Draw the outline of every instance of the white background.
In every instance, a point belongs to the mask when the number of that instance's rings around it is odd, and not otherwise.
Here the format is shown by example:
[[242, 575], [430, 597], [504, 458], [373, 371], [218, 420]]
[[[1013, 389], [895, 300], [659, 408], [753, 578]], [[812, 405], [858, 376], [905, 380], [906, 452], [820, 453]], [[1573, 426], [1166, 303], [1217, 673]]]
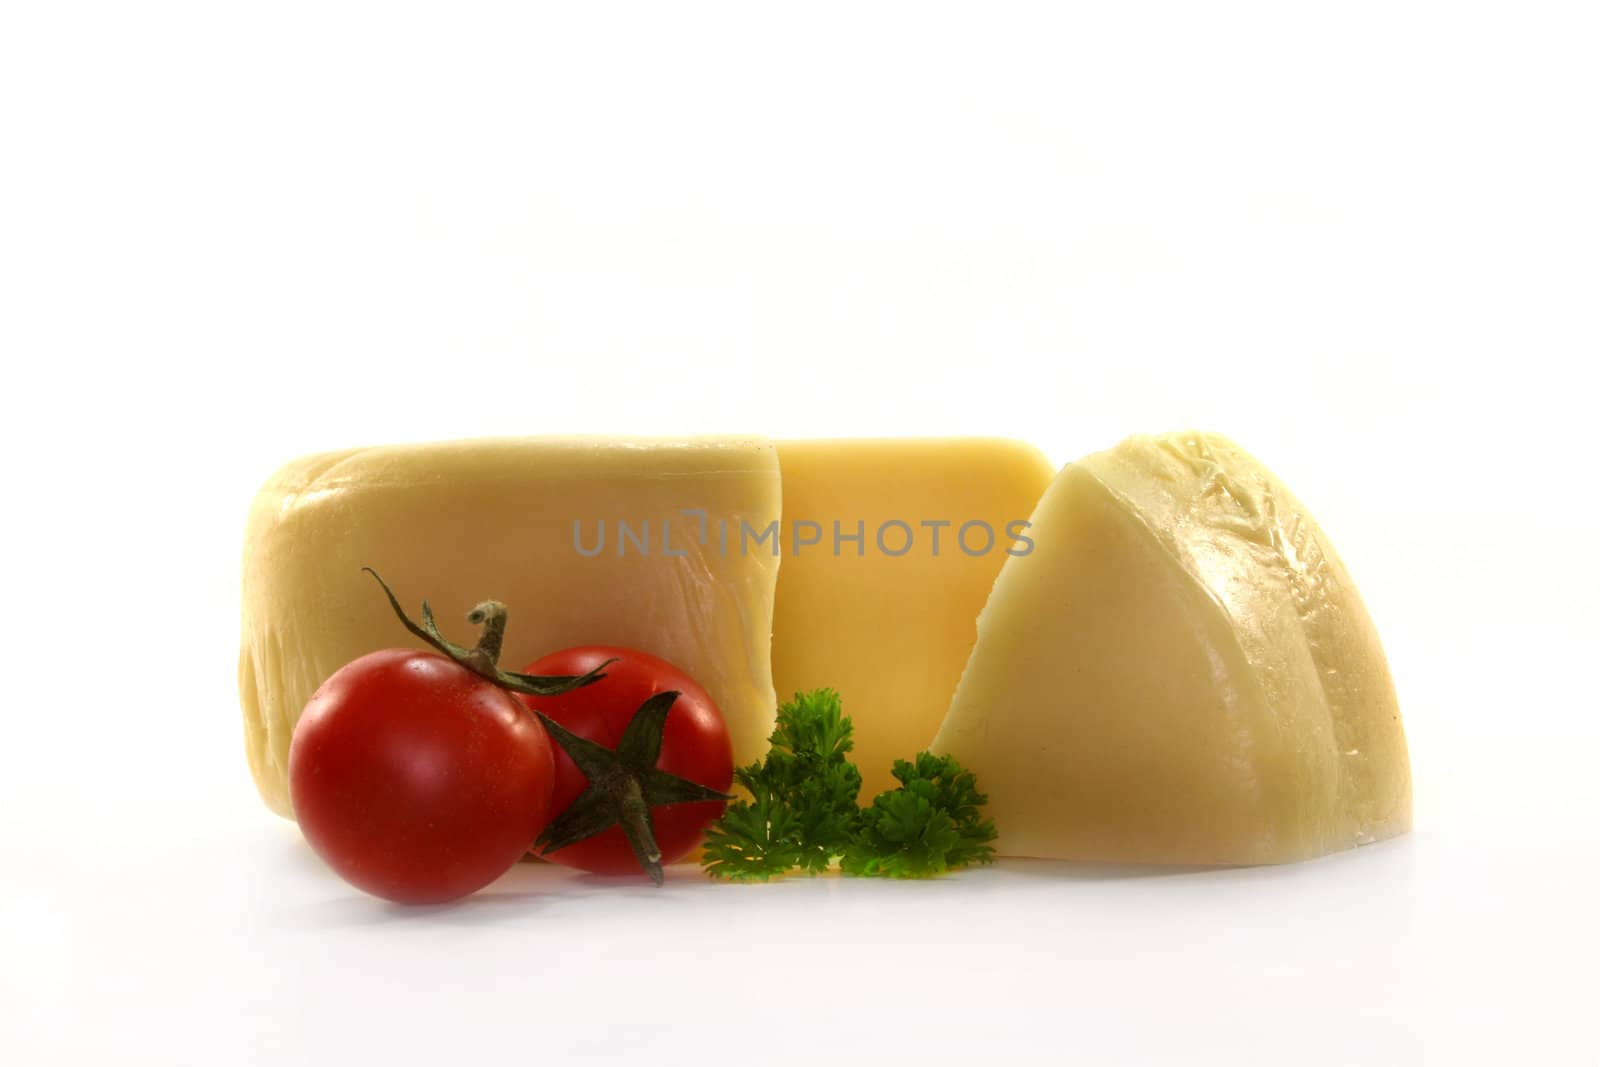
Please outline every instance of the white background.
[[[0, 15], [0, 366], [4, 366], [6, 723], [0, 753], [0, 1055], [8, 1063], [682, 1062], [1592, 1062], [1599, 854], [1593, 361], [1600, 355], [1600, 41], [1593, 4], [965, 4], [357, 5], [324, 3], [7, 4]], [[1223, 430], [1267, 460], [1315, 510], [1359, 580], [1391, 655], [1414, 754], [1417, 830], [1403, 840], [1291, 868], [1167, 873], [1023, 863], [919, 886], [824, 879], [763, 888], [715, 887], [684, 870], [662, 892], [525, 868], [458, 908], [405, 912], [346, 890], [253, 795], [234, 691], [239, 537], [249, 495], [274, 466], [301, 451], [372, 442], [502, 433], [751, 431], [782, 435], [993, 433], [1030, 439], [1061, 463], [1132, 433], [1190, 426]]]

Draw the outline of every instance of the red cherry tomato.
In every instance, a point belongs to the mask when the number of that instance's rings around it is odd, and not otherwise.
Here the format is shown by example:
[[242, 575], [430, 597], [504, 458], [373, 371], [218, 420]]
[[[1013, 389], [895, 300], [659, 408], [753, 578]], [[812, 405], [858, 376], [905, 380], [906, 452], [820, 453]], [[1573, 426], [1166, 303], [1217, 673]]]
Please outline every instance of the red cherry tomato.
[[[518, 698], [576, 734], [614, 749], [639, 706], [656, 693], [675, 690], [680, 694], [667, 714], [657, 768], [720, 792], [726, 792], [732, 783], [733, 761], [731, 741], [721, 713], [705, 690], [684, 672], [657, 656], [626, 648], [585, 645], [552, 653], [525, 667], [525, 673], [537, 675], [582, 675], [612, 658], [618, 661], [606, 667], [604, 681], [554, 697], [537, 697], [518, 694]], [[685, 858], [700, 844], [706, 827], [723, 813], [724, 801], [707, 801], [653, 807], [651, 818], [663, 865]], [[620, 827], [613, 826], [596, 835], [543, 856], [550, 861], [602, 875], [639, 874], [641, 867]], [[551, 815], [557, 817], [583, 792], [588, 782], [580, 770], [558, 745]]]
[[548, 822], [555, 768], [553, 745], [542, 725], [506, 691], [440, 654], [406, 649], [388, 649], [360, 657], [334, 673], [312, 696], [294, 732], [289, 755], [290, 796], [299, 825], [315, 851], [345, 880], [372, 894], [405, 904], [441, 903], [472, 893], [511, 868]]

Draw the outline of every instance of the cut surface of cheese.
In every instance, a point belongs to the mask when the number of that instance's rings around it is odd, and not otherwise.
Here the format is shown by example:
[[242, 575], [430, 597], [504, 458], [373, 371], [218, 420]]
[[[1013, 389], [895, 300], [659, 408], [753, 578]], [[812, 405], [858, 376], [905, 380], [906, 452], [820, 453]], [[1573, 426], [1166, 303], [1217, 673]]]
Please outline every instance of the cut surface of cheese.
[[836, 688], [855, 728], [853, 760], [863, 775], [862, 801], [896, 784], [889, 774], [893, 762], [927, 748], [942, 719], [975, 638], [977, 617], [1014, 542], [1007, 525], [1025, 523], [1056, 470], [1039, 450], [1022, 442], [985, 438], [792, 440], [777, 443], [783, 482], [784, 540], [773, 632], [773, 674], [780, 701], [800, 690]]
[[1411, 827], [1411, 789], [1407, 747], [1393, 686], [1378, 636], [1350, 578], [1321, 529], [1294, 496], [1258, 461], [1221, 436], [1191, 432], [1133, 439], [1064, 468], [1033, 514], [1034, 553], [1008, 561], [979, 620], [979, 637], [933, 747], [975, 771], [998, 828], [1002, 855], [1137, 863], [1250, 864], [1299, 860], [1389, 837]]
[[302, 458], [280, 469], [259, 492], [249, 514], [243, 565], [243, 623], [239, 675], [249, 762], [262, 796], [275, 811], [291, 816], [285, 777], [292, 728], [315, 688], [345, 662], [383, 647], [424, 647], [403, 630], [365, 566], [377, 569], [412, 614], [428, 598], [446, 635], [471, 647], [477, 637], [462, 616], [487, 597], [501, 600], [510, 610], [501, 664], [516, 671], [543, 654], [574, 645], [605, 644], [638, 648], [684, 669], [711, 694], [729, 725], [737, 761], [748, 762], [764, 754], [775, 711], [769, 652], [778, 559], [764, 553], [724, 550], [718, 529], [765, 528], [780, 518], [780, 477], [775, 446], [755, 438], [614, 439], [522, 438], [354, 449]]

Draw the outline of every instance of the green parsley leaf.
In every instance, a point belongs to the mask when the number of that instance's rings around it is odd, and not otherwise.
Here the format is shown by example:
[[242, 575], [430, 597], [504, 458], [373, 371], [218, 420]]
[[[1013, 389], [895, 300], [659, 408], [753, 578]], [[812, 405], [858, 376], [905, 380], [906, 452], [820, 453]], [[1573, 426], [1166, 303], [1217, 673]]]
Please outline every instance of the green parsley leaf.
[[759, 770], [760, 764], [736, 770], [736, 780], [752, 793], [752, 800], [730, 803], [720, 819], [709, 828], [701, 862], [712, 877], [738, 881], [766, 881], [799, 865], [801, 856], [798, 825], [789, 807], [775, 796], [763, 781], [751, 773]]
[[975, 775], [963, 769], [953, 757], [921, 752], [913, 761], [897, 760], [892, 773], [902, 786], [879, 794], [861, 814], [856, 836], [841, 858], [841, 869], [849, 875], [922, 878], [977, 864], [993, 863], [994, 853], [989, 843], [997, 837], [993, 820], [981, 818], [980, 808], [988, 799], [977, 790]]
[[709, 828], [702, 858], [707, 874], [723, 879], [764, 881], [797, 868], [812, 874], [823, 871], [850, 846], [858, 814], [857, 799], [861, 785], [860, 773], [847, 758], [853, 746], [851, 721], [843, 715], [839, 694], [829, 688], [798, 694], [779, 708], [770, 751], [764, 760], [735, 770], [735, 781], [750, 793], [751, 799], [730, 804], [721, 818]]

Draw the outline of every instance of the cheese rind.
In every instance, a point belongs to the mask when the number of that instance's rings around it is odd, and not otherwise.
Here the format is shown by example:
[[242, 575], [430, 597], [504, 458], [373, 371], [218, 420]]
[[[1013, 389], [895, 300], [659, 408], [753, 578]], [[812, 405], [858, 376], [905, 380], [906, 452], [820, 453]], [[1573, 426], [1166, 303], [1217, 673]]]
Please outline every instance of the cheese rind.
[[1293, 861], [1384, 838], [1410, 829], [1411, 803], [1408, 753], [1392, 682], [1377, 634], [1342, 563], [1320, 528], [1282, 483], [1237, 445], [1215, 434], [1183, 433], [1136, 438], [1067, 467], [1046, 492], [1033, 517], [1034, 553], [1008, 561], [979, 620], [979, 637], [933, 747], [975, 770], [999, 829], [998, 849], [1004, 855], [1152, 863], [1237, 864]]
[[[775, 705], [769, 654], [774, 593], [779, 561], [767, 554], [721, 551], [715, 533], [720, 523], [761, 529], [780, 518], [780, 482], [776, 451], [769, 441], [746, 438], [631, 439], [521, 438], [355, 449], [301, 458], [280, 469], [257, 494], [248, 518], [243, 569], [243, 612], [239, 678], [249, 764], [264, 800], [278, 813], [291, 816], [286, 785], [287, 752], [294, 724], [314, 689], [342, 664], [378, 648], [422, 645], [405, 632], [363, 565], [376, 568], [410, 610], [427, 597], [448, 636], [471, 646], [474, 629], [460, 619], [476, 604], [492, 595], [510, 609], [501, 663], [515, 671], [544, 653], [580, 644], [614, 644], [652, 652], [688, 672], [712, 695], [728, 724], [737, 760], [745, 763], [764, 754]], [[591, 556], [601, 525], [607, 530], [604, 547]]]
[[[1017, 441], [991, 438], [780, 440], [778, 450], [784, 485], [784, 556], [779, 575], [773, 644], [773, 673], [780, 700], [819, 686], [837, 689], [854, 726], [853, 760], [863, 775], [862, 801], [897, 784], [890, 775], [892, 763], [926, 749], [938, 727], [976, 636], [976, 619], [1013, 544], [1006, 526], [1026, 521], [1056, 469], [1036, 447]], [[797, 523], [815, 523], [800, 530], [799, 540], [818, 539], [792, 552]]]

